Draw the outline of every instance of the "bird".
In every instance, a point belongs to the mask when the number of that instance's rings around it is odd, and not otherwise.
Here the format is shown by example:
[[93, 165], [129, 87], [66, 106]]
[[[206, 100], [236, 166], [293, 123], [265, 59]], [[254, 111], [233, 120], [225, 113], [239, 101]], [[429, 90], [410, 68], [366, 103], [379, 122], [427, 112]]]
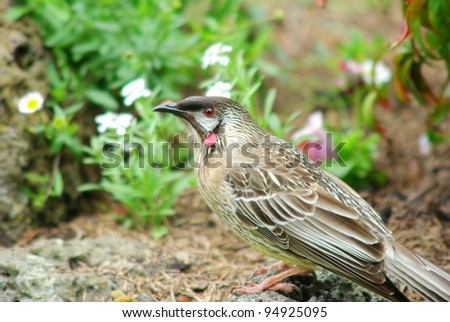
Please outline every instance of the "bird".
[[162, 104], [152, 109], [156, 112], [170, 113], [182, 119], [193, 138], [194, 154], [194, 163], [199, 191], [211, 211], [219, 216], [233, 232], [249, 245], [266, 256], [280, 260], [275, 266], [283, 271], [257, 285], [245, 286], [239, 289], [244, 293], [258, 293], [268, 289], [283, 289], [289, 285], [280, 281], [286, 277], [319, 269], [325, 269], [351, 280], [391, 301], [409, 301], [408, 297], [398, 288], [398, 282], [407, 285], [428, 301], [450, 301], [450, 274], [398, 242], [375, 210], [356, 192], [343, 181], [322, 169], [305, 155], [293, 148], [292, 144], [270, 134], [256, 123], [245, 108], [237, 102], [225, 97], [191, 96], [179, 101]]

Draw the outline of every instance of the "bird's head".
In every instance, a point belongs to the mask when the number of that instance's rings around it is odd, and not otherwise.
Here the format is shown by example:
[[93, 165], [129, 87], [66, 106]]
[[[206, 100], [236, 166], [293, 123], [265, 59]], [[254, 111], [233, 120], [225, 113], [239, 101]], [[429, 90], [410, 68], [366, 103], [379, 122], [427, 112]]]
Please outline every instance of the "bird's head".
[[[218, 142], [222, 142], [226, 141], [227, 137], [232, 139], [228, 141], [241, 141], [239, 135], [247, 131], [240, 131], [245, 129], [245, 125], [258, 127], [251, 118], [247, 111], [236, 102], [232, 100], [222, 97], [214, 97], [192, 96], [175, 103], [162, 104], [154, 108], [153, 111], [171, 113], [181, 118], [188, 123], [206, 147], [216, 146]], [[237, 140], [233, 140], [234, 136]]]

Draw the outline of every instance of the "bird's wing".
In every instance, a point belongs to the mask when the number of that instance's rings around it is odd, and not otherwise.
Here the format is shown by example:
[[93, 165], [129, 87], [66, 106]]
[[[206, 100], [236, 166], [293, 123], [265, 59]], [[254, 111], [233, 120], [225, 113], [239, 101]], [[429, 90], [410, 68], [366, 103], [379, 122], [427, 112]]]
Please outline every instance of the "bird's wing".
[[[247, 225], [295, 258], [296, 256], [307, 259], [316, 264], [347, 277], [373, 290], [387, 294], [396, 293], [395, 288], [383, 272], [383, 260], [385, 252], [385, 240], [391, 236], [377, 215], [364, 200], [338, 179], [331, 178], [319, 169], [312, 170], [303, 166], [291, 167], [282, 166], [277, 162], [277, 166], [271, 168], [263, 165], [231, 168], [225, 178], [231, 189], [236, 206], [236, 212], [243, 224]], [[320, 184], [321, 180], [328, 180], [324, 186]], [[331, 191], [326, 190], [331, 187]]]

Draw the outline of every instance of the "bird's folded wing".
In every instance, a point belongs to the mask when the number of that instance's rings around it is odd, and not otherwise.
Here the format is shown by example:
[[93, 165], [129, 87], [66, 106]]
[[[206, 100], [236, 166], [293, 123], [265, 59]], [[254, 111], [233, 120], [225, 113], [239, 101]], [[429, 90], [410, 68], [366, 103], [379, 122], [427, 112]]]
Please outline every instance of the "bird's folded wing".
[[342, 203], [317, 183], [317, 178], [310, 178], [307, 172], [294, 172], [286, 173], [286, 170], [266, 169], [259, 167], [239, 167], [230, 169], [227, 179], [232, 191], [236, 205], [237, 214], [242, 222], [295, 257], [302, 257], [330, 270], [344, 275], [363, 284], [383, 284], [386, 278], [382, 272], [385, 249], [384, 242], [384, 231], [379, 231], [378, 224], [373, 224], [372, 220], [366, 220], [357, 210]]

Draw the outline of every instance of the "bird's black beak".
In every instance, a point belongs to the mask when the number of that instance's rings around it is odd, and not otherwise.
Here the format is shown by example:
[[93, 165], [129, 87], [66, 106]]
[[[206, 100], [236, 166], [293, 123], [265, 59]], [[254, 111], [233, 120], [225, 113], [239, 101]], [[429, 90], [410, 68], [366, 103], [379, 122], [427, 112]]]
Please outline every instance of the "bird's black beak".
[[192, 125], [198, 132], [198, 133], [202, 133], [202, 135], [204, 135], [206, 131], [205, 130], [196, 120], [194, 116], [188, 111], [178, 108], [178, 103], [165, 103], [167, 104], [163, 104], [156, 106], [152, 111], [157, 112], [170, 113], [179, 117], [180, 117]]
[[154, 112], [158, 112], [169, 113], [174, 114], [178, 116], [184, 117], [186, 116], [186, 112], [177, 108], [177, 103], [165, 103], [167, 104], [162, 104], [157, 106], [154, 108], [153, 109]]

